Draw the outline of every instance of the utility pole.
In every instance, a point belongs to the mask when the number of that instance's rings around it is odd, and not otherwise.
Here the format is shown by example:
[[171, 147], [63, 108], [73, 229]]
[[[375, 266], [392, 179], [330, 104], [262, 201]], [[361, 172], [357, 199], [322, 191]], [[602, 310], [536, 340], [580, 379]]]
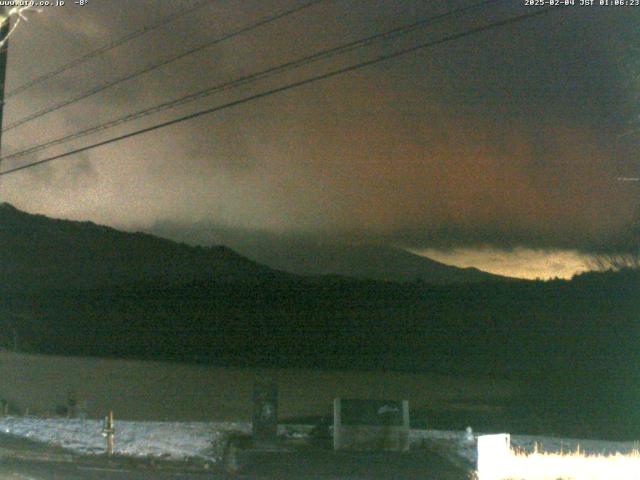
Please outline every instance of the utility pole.
[[[8, 54], [8, 42], [5, 42], [0, 51], [0, 156], [2, 152], [2, 130], [4, 106], [4, 100], [6, 76], [6, 70]], [[0, 7], [0, 16], [3, 20], [3, 24], [0, 28], [0, 41], [6, 39], [10, 30], [10, 23], [9, 10], [7, 6]]]

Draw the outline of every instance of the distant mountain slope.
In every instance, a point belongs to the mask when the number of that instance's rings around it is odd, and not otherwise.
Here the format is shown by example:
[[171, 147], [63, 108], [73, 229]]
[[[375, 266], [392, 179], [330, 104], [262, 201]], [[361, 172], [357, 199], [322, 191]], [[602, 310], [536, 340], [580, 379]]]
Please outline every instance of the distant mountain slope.
[[70, 286], [89, 287], [115, 284], [162, 281], [165, 285], [198, 281], [252, 281], [257, 279], [283, 277], [288, 275], [257, 264], [243, 257], [226, 247], [193, 247], [141, 233], [127, 233], [93, 223], [51, 219], [45, 216], [28, 214], [5, 203], [0, 205], [0, 281], [4, 287], [63, 287]]
[[364, 279], [395, 281], [401, 282], [410, 281], [419, 281], [431, 284], [473, 283], [487, 281], [509, 280], [508, 278], [484, 272], [475, 268], [460, 268], [444, 264], [426, 257], [420, 256], [399, 248], [385, 246], [367, 245], [321, 244], [287, 243], [279, 247], [275, 245], [259, 245], [243, 248], [242, 244], [235, 247], [239, 252], [254, 260], [271, 267], [297, 274], [335, 274]]
[[460, 268], [444, 264], [426, 257], [420, 256], [399, 248], [378, 245], [335, 243], [325, 243], [304, 239], [296, 239], [253, 232], [222, 231], [222, 229], [200, 225], [185, 227], [164, 223], [155, 225], [151, 232], [160, 236], [190, 243], [206, 245], [216, 243], [224, 243], [248, 258], [272, 268], [300, 275], [339, 275], [362, 279], [405, 282], [419, 281], [430, 284], [476, 283], [483, 281], [515, 280], [508, 277], [492, 274], [473, 268]]

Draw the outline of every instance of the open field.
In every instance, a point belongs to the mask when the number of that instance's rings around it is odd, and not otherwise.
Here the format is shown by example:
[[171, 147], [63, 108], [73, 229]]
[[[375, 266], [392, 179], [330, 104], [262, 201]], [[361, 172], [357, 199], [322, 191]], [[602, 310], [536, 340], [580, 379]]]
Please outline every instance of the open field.
[[173, 421], [249, 421], [252, 415], [252, 390], [255, 381], [270, 378], [279, 385], [279, 412], [282, 419], [327, 414], [334, 397], [408, 399], [412, 409], [441, 407], [451, 402], [505, 400], [518, 393], [518, 387], [514, 384], [489, 378], [472, 378], [427, 374], [413, 374], [389, 372], [325, 371], [285, 369], [241, 369], [171, 363], [91, 358], [60, 357], [25, 354], [0, 351], [0, 398], [7, 400], [15, 412], [23, 413], [28, 409], [30, 413], [40, 415], [53, 414], [58, 407], [66, 405], [71, 394], [90, 418], [102, 418], [109, 409], [113, 410], [117, 419]]

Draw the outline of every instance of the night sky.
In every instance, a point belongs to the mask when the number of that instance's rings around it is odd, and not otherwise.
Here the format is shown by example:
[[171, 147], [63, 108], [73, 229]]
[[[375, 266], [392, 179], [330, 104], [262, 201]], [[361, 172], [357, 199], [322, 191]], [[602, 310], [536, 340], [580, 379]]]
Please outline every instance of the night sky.
[[[640, 7], [582, 7], [578, 5], [410, 54], [8, 176], [0, 179], [0, 199], [30, 212], [150, 231], [163, 222], [192, 230], [194, 223], [213, 231], [302, 237], [319, 240], [396, 245], [451, 263], [526, 277], [567, 277], [583, 268], [592, 252], [637, 251], [640, 228], [640, 134], [631, 133], [640, 127]], [[217, 45], [2, 134], [4, 155], [183, 95], [328, 48], [475, 2], [470, 1], [329, 0]], [[4, 125], [164, 58], [305, 2], [298, 0], [220, 0], [11, 98], [5, 106]], [[29, 13], [9, 42], [8, 91], [38, 76], [195, 2], [176, 0], [91, 0], [82, 8], [73, 3]], [[501, 2], [396, 39], [216, 95], [24, 158], [3, 162], [2, 170], [265, 90], [352, 63], [535, 10], [519, 0]]]

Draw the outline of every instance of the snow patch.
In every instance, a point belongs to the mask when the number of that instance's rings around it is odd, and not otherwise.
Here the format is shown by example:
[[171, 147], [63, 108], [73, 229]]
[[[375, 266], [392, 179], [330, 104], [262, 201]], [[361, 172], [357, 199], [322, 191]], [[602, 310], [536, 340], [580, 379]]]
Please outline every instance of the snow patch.
[[[180, 423], [176, 422], [149, 422], [115, 421], [115, 454], [139, 457], [159, 457], [178, 460], [190, 458], [201, 458], [216, 462], [221, 456], [225, 436], [230, 432], [250, 433], [251, 427], [250, 423], [221, 422], [217, 423], [197, 422]], [[65, 448], [78, 454], [104, 454], [106, 444], [102, 432], [102, 422], [97, 420], [51, 419], [28, 417], [0, 417], [0, 431], [9, 434]]]
[[[627, 454], [639, 449], [640, 442], [622, 442], [564, 438], [522, 435], [511, 435], [511, 447], [522, 452], [531, 453], [537, 448], [538, 452], [553, 453], [561, 453], [574, 452], [578, 450], [587, 454], [594, 454], [611, 455], [617, 453]], [[460, 431], [411, 430], [411, 445], [418, 445], [423, 442], [439, 445], [448, 449], [450, 453], [456, 455], [471, 466], [475, 466], [477, 462], [477, 436], [484, 434], [476, 434], [472, 441], [468, 436], [468, 432]]]

